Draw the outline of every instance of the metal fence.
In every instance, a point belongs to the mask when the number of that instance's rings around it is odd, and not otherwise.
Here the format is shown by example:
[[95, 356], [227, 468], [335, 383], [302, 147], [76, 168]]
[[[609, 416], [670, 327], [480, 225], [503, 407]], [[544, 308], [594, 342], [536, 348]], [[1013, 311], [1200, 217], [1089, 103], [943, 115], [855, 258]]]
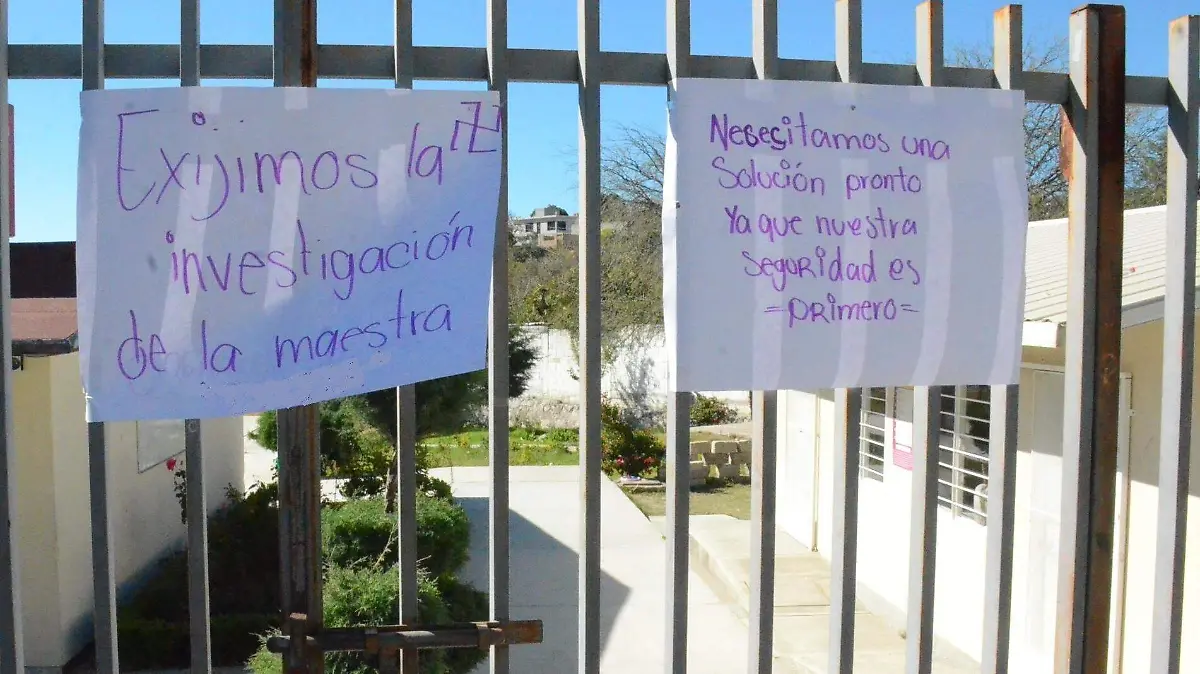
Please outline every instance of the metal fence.
[[[578, 50], [508, 49], [506, 0], [489, 0], [486, 48], [413, 46], [411, 0], [395, 1], [395, 46], [317, 45], [313, 2], [276, 0], [274, 46], [200, 44], [198, 0], [183, 0], [179, 45], [106, 45], [103, 0], [83, 2], [83, 44], [7, 45], [7, 0], [0, 4], [0, 122], [5, 121], [8, 79], [75, 78], [87, 89], [102, 88], [106, 78], [175, 79], [189, 87], [206, 78], [273, 79], [277, 86], [314, 86], [317, 77], [388, 80], [407, 88], [415, 80], [484, 81], [506, 101], [509, 81], [577, 84], [579, 100], [580, 337], [582, 550], [579, 561], [578, 672], [598, 673], [601, 651], [600, 592], [600, 85], [668, 86], [675, 77], [749, 78], [1023, 89], [1028, 100], [1064, 106], [1064, 159], [1070, 185], [1070, 274], [1067, 342], [1062, 539], [1056, 672], [1100, 672], [1106, 669], [1116, 461], [1120, 340], [1124, 109], [1129, 104], [1166, 107], [1169, 121], [1168, 248], [1159, 521], [1151, 671], [1178, 673], [1193, 381], [1197, 146], [1197, 112], [1200, 107], [1200, 17], [1184, 17], [1169, 25], [1169, 77], [1126, 76], [1124, 9], [1091, 4], [1070, 14], [1070, 73], [1023, 71], [1021, 6], [1006, 6], [995, 15], [994, 67], [989, 70], [944, 65], [942, 1], [932, 0], [916, 8], [917, 54], [915, 66], [863, 62], [861, 0], [836, 0], [837, 52], [834, 61], [780, 59], [776, 0], [753, 0], [753, 57], [691, 55], [689, 0], [667, 0], [666, 54], [601, 52], [599, 0], [578, 0]], [[321, 627], [315, 409], [299, 408], [280, 413], [283, 614], [305, 614], [293, 638]], [[1008, 667], [1016, 450], [1017, 386], [992, 390], [983, 672], [1007, 672]], [[915, 397], [914, 489], [908, 599], [907, 672], [931, 671], [941, 390], [918, 387]], [[853, 672], [861, 390], [839, 390], [837, 436], [850, 451], [836, 452], [829, 672]], [[754, 393], [750, 672], [772, 671], [777, 393]], [[663, 618], [667, 672], [686, 672], [688, 612], [689, 393], [669, 396], [667, 507], [667, 610]], [[8, 524], [0, 543], [0, 672], [22, 671], [20, 608], [12, 510], [15, 499], [11, 375], [6, 367], [0, 386], [3, 432], [0, 436], [0, 521]], [[103, 425], [89, 427], [97, 660], [99, 671], [117, 671], [116, 606]], [[491, 432], [490, 439], [490, 615], [479, 619], [509, 620], [508, 434]], [[413, 392], [409, 386], [399, 396], [400, 442], [401, 619], [408, 625], [416, 619]], [[209, 643], [205, 518], [188, 516], [193, 671], [208, 671]], [[506, 236], [496, 237], [490, 343], [505, 344], [508, 336]], [[508, 428], [507, 352], [493, 347], [489, 354], [490, 428]], [[205, 513], [198, 423], [187, 423], [188, 514]], [[10, 356], [8, 237], [2, 244], [5, 355]], [[508, 672], [507, 645], [492, 647], [492, 672]], [[8, 212], [7, 163], [0, 160], [0, 218]], [[506, 234], [507, 188], [503, 181], [496, 228]], [[415, 672], [416, 651], [405, 651], [400, 671]], [[13, 151], [0, 134], [0, 151]]]

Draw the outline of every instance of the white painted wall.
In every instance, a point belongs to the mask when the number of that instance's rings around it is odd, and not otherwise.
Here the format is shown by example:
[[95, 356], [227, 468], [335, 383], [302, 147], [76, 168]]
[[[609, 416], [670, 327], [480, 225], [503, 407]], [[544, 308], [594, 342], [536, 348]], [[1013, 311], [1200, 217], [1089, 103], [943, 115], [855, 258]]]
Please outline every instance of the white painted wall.
[[[30, 667], [60, 667], [91, 638], [93, 605], [87, 435], [77, 353], [45, 358], [26, 358], [24, 369], [14, 373], [14, 410], [19, 482], [17, 510], [26, 660]], [[106, 426], [110, 487], [110, 504], [118, 590], [132, 588], [164, 553], [181, 547], [186, 534], [173, 488], [173, 475], [165, 466], [138, 474], [136, 423], [114, 423]], [[225, 486], [242, 484], [244, 446], [241, 417], [202, 421], [202, 438], [206, 459], [206, 489], [210, 513], [225, 503]]]
[[[531, 345], [538, 354], [525, 394], [511, 402], [515, 414], [538, 412], [550, 416], [557, 414], [577, 417], [580, 394], [579, 369], [576, 347], [572, 345], [569, 331], [528, 325], [520, 328], [532, 336]], [[602, 392], [627, 405], [643, 404], [654, 408], [665, 406], [668, 387], [668, 356], [663, 334], [660, 328], [649, 332], [649, 337], [636, 347], [623, 350], [605, 370], [602, 377]], [[724, 400], [744, 414], [749, 414], [749, 396], [747, 391], [705, 393]]]
[[[1031, 674], [1050, 671], [1056, 591], [1060, 466], [1056, 452], [1061, 445], [1061, 375], [1022, 371], [1020, 442], [1014, 557], [1012, 660], [1014, 671]], [[903, 628], [907, 604], [913, 473], [894, 463], [894, 440], [909, 445], [912, 435], [912, 402], [910, 392], [898, 390], [894, 405], [896, 424], [886, 432], [884, 479], [860, 478], [857, 581], [860, 595], [869, 608]], [[794, 463], [811, 464], [814, 447], [818, 454], [818, 493], [816, 549], [827, 558], [832, 558], [832, 478], [833, 452], [841, 449], [832, 422], [835, 412], [832, 393], [781, 392], [780, 438], [784, 438], [781, 451], [779, 526], [801, 542], [813, 542], [810, 497], [813, 489], [793, 467]], [[977, 659], [982, 647], [983, 588], [986, 559], [986, 527], [974, 520], [955, 516], [947, 509], [939, 507], [936, 561], [935, 631], [939, 638]], [[1050, 376], [1051, 388], [1039, 381], [1043, 397], [1057, 382], [1058, 408], [1043, 400], [1034, 405], [1034, 378]], [[810, 416], [816, 407], [818, 437], [800, 420]], [[1048, 428], [1056, 414], [1059, 425]], [[1034, 436], [1034, 427], [1046, 429]]]
[[[1062, 354], [1026, 352], [1027, 365], [1021, 370], [1014, 529], [1011, 669], [1027, 674], [1051, 673], [1057, 610], [1061, 508], [1063, 395]], [[1114, 597], [1113, 607], [1124, 605], [1123, 621], [1114, 625], [1114, 674], [1140, 674], [1148, 670], [1158, 512], [1157, 465], [1161, 400], [1162, 326], [1143, 326], [1125, 331], [1121, 368], [1131, 376], [1123, 389], [1131, 409], [1121, 435], [1129, 457], [1117, 480], [1128, 487], [1128, 510], [1118, 533], [1118, 545], [1127, 531], [1126, 561], [1113, 572], [1126, 578], [1125, 590]], [[780, 391], [779, 450], [779, 526], [829, 559], [832, 551], [832, 467], [834, 452], [841, 450], [832, 422], [835, 412], [832, 391], [812, 392]], [[911, 432], [911, 406], [903, 400], [896, 408], [897, 428], [886, 437], [884, 481], [862, 478], [860, 484], [857, 581], [860, 593], [870, 608], [902, 626], [906, 610], [912, 474], [893, 464], [892, 436]], [[935, 627], [936, 635], [975, 658], [980, 657], [987, 527], [939, 508], [938, 527]], [[1200, 620], [1200, 583], [1190, 582], [1200, 576], [1200, 518], [1189, 518], [1184, 588], [1184, 634], [1193, 633]], [[1200, 671], [1200, 642], [1184, 640], [1181, 671]], [[1200, 480], [1193, 480], [1189, 505], [1193, 512], [1200, 507]], [[810, 500], [815, 492], [818, 501], [815, 538]], [[1193, 446], [1200, 446], [1200, 429], [1193, 429]], [[812, 464], [815, 452], [817, 483], [812, 485]], [[1200, 464], [1199, 452], [1193, 451], [1193, 465]]]

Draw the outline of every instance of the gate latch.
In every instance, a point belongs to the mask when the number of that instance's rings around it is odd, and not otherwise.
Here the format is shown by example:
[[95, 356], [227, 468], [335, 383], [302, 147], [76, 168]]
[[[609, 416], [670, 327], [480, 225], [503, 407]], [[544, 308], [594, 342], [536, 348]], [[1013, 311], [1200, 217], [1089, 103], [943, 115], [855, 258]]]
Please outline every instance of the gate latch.
[[425, 650], [432, 649], [475, 648], [486, 650], [496, 646], [543, 643], [543, 625], [541, 620], [460, 623], [438, 626], [413, 626], [399, 625], [345, 628], [325, 628], [312, 635], [303, 635], [304, 615], [294, 613], [289, 620], [288, 634], [268, 638], [266, 646], [270, 652], [284, 655], [285, 672], [304, 662], [312, 653], [341, 652], [362, 652], [378, 657], [380, 674], [394, 674], [397, 670], [399, 652], [410, 649]]

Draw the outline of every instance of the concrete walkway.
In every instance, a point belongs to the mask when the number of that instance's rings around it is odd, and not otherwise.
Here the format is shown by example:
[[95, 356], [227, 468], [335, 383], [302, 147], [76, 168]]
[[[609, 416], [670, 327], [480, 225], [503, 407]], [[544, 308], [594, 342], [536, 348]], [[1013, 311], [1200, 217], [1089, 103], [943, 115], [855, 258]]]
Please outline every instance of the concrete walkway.
[[[776, 546], [776, 578], [774, 623], [775, 657], [784, 659], [801, 674], [827, 674], [830, 618], [830, 568], [826, 559], [804, 547], [783, 531], [778, 531]], [[707, 515], [690, 517], [690, 553], [693, 572], [699, 574], [722, 600], [732, 607], [743, 620], [747, 619], [750, 588], [750, 522], [723, 515]], [[854, 671], [870, 674], [892, 674], [905, 671], [904, 661], [907, 643], [899, 629], [867, 611], [860, 602], [856, 605]], [[933, 670], [939, 674], [976, 674], [980, 671], [978, 663], [947, 645], [935, 643]], [[666, 526], [662, 518], [654, 518], [660, 528]]]
[[[540, 619], [544, 621], [545, 643], [511, 647], [512, 671], [524, 674], [560, 674], [576, 669], [578, 637], [578, 553], [580, 549], [581, 505], [578, 467], [512, 467], [510, 496], [511, 612], [513, 619]], [[606, 478], [601, 485], [601, 634], [602, 646], [601, 671], [613, 674], [658, 674], [664, 671], [665, 627], [665, 543], [659, 530]], [[692, 573], [689, 610], [690, 638], [688, 671], [697, 674], [735, 674], [747, 672], [747, 629], [713, 593]], [[463, 576], [482, 590], [487, 590], [488, 528], [487, 468], [447, 468], [430, 471], [450, 484], [472, 521], [471, 559]], [[476, 671], [487, 672], [486, 663]]]

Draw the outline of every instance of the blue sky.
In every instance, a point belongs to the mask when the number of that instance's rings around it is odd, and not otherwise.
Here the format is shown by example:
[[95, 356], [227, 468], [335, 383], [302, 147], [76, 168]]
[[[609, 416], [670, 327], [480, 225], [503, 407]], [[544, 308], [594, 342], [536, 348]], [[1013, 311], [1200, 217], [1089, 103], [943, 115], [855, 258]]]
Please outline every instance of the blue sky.
[[[17, 242], [75, 239], [75, 169], [79, 121], [77, 81], [13, 81], [9, 98], [16, 108], [16, 202]], [[510, 90], [510, 210], [521, 215], [549, 202], [576, 211], [574, 158], [577, 146], [577, 99], [574, 85], [512, 84]], [[1197, 8], [1193, 0], [1129, 0], [1127, 4], [1128, 68], [1132, 74], [1165, 74], [1167, 22]], [[486, 0], [414, 0], [414, 40], [418, 45], [484, 46], [486, 31]], [[517, 48], [576, 49], [576, 0], [509, 0], [509, 46]], [[602, 49], [613, 51], [662, 52], [665, 48], [665, 2], [654, 0], [601, 0]], [[391, 0], [318, 0], [318, 39], [323, 43], [391, 44], [393, 15]], [[749, 0], [692, 0], [693, 53], [749, 56], [751, 47], [751, 4]], [[779, 3], [780, 55], [786, 58], [831, 59], [834, 54], [834, 0], [784, 0]], [[269, 44], [273, 36], [272, 0], [201, 0], [201, 40], [206, 43]], [[178, 43], [180, 10], [172, 0], [105, 0], [108, 43]], [[915, 2], [903, 0], [863, 0], [865, 60], [879, 62], [913, 62]], [[81, 0], [10, 0], [10, 40], [14, 43], [79, 43], [81, 39]], [[662, 131], [665, 122], [664, 91], [661, 87], [608, 87], [602, 90], [603, 142], [611, 141], [622, 124]], [[957, 46], [991, 46], [992, 12], [1002, 4], [994, 0], [950, 0], [944, 4], [947, 52]], [[1026, 41], [1045, 42], [1065, 35], [1069, 13], [1081, 0], [1035, 0], [1024, 5]], [[167, 86], [171, 81], [108, 81], [109, 86]], [[383, 83], [321, 81], [320, 86], [387, 86]], [[482, 87], [477, 83], [436, 83], [437, 88]], [[268, 83], [208, 81], [204, 84], [242, 86]]]

